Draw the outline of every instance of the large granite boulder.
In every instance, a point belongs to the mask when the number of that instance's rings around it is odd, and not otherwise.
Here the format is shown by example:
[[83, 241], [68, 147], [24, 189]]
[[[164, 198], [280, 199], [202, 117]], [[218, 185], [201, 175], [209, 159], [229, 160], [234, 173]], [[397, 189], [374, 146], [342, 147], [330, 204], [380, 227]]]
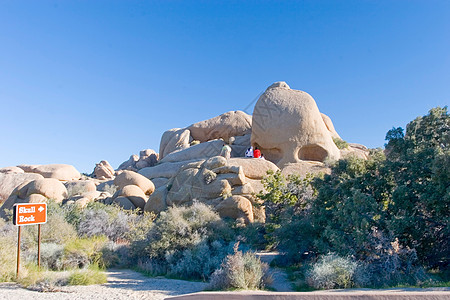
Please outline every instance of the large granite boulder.
[[184, 149], [189, 147], [193, 137], [190, 136], [190, 131], [186, 129], [175, 128], [169, 130], [164, 133], [161, 139], [159, 151], [159, 158], [162, 159], [167, 155], [175, 151]]
[[20, 184], [27, 183], [31, 181], [44, 178], [41, 174], [27, 173], [19, 173], [13, 172], [15, 173], [0, 173], [0, 204], [4, 202], [8, 198], [15, 188], [19, 186]]
[[197, 140], [203, 142], [220, 138], [226, 141], [231, 137], [236, 136], [241, 136], [251, 132], [252, 122], [252, 117], [244, 112], [240, 111], [230, 111], [213, 118], [193, 124], [187, 128], [194, 140]]
[[222, 148], [225, 142], [221, 140], [212, 140], [206, 142], [195, 145], [188, 148], [176, 151], [171, 153], [167, 155], [162, 159], [161, 159], [160, 163], [186, 161], [198, 159], [207, 158], [215, 156], [220, 155]]
[[296, 163], [302, 160], [323, 161], [328, 158], [332, 160], [336, 160], [340, 158], [340, 152], [334, 143], [331, 135], [313, 98], [305, 92], [291, 89], [285, 82], [278, 82], [273, 84], [264, 92], [256, 103], [253, 115], [253, 121], [251, 142], [253, 146], [258, 146], [265, 157], [269, 160], [281, 167], [289, 163]]

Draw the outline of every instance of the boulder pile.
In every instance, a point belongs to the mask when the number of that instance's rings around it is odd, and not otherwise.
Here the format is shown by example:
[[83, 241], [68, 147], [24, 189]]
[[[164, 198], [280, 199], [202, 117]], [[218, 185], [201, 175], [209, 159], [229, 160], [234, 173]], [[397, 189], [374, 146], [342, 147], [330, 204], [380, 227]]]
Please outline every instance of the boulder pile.
[[[369, 151], [364, 145], [343, 142], [329, 117], [320, 112], [314, 99], [305, 92], [291, 89], [285, 82], [276, 82], [267, 88], [257, 101], [252, 116], [240, 111], [230, 111], [210, 119], [195, 123], [185, 128], [176, 128], [165, 131], [161, 138], [159, 153], [151, 149], [141, 150], [139, 155], [133, 155], [115, 170], [106, 160], [98, 162], [90, 176], [82, 176], [73, 166], [61, 164], [41, 165], [21, 165], [12, 167], [0, 168], [0, 205], [0, 216], [4, 218], [15, 203], [32, 202], [44, 202], [50, 199], [64, 203], [73, 203], [82, 207], [93, 201], [101, 201], [108, 204], [116, 204], [126, 209], [140, 209], [148, 212], [159, 213], [172, 205], [189, 205], [196, 201], [208, 204], [216, 209], [221, 216], [236, 219], [245, 223], [264, 222], [266, 213], [254, 195], [264, 189], [261, 180], [269, 171], [280, 171], [284, 174], [298, 173], [302, 175], [330, 171], [324, 162], [354, 156], [364, 159], [368, 159]], [[244, 157], [249, 146], [258, 147], [266, 159]], [[231, 158], [227, 159], [219, 155], [225, 144], [231, 147]]]

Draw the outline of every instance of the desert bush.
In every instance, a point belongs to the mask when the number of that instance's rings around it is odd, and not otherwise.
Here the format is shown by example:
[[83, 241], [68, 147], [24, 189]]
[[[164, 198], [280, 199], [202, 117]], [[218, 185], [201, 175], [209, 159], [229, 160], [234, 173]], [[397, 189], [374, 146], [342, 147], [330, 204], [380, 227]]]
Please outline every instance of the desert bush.
[[[76, 238], [77, 234], [75, 228], [65, 220], [64, 215], [49, 213], [46, 224], [41, 225], [41, 243], [48, 243], [63, 244], [67, 242]], [[24, 234], [24, 242], [28, 248], [36, 247], [37, 240], [38, 234], [37, 226], [24, 226], [22, 231]]]
[[211, 289], [219, 290], [236, 289], [248, 289], [252, 290], [264, 288], [265, 285], [270, 283], [271, 279], [270, 275], [268, 273], [268, 266], [266, 263], [262, 263], [253, 253], [249, 252], [244, 253], [237, 250], [237, 246], [235, 244], [234, 254], [231, 254], [226, 257], [220, 267], [211, 275], [210, 286]]
[[201, 279], [206, 280], [215, 268], [219, 266], [221, 261], [226, 254], [227, 246], [233, 236], [233, 232], [219, 216], [210, 208], [204, 204], [197, 202], [188, 207], [172, 207], [161, 213], [153, 224], [149, 222], [141, 228], [135, 229], [130, 247], [131, 256], [142, 268], [146, 272], [152, 275], [165, 275], [188, 279]]
[[91, 265], [95, 265], [104, 266], [108, 263], [103, 261], [102, 250], [106, 245], [108, 243], [108, 239], [104, 236], [94, 236], [96, 237], [84, 238], [78, 238], [71, 241], [67, 243], [64, 247], [64, 258], [63, 264], [64, 268], [82, 268]]
[[232, 252], [232, 244], [227, 245], [222, 242], [215, 241], [210, 244], [204, 241], [191, 249], [187, 249], [178, 255], [167, 255], [166, 258], [168, 265], [168, 275], [179, 278], [184, 278], [199, 279], [206, 281], [209, 277], [219, 266], [228, 253]]
[[90, 265], [89, 267], [78, 270], [72, 271], [68, 279], [68, 285], [85, 285], [102, 284], [107, 282], [107, 278], [106, 274], [102, 271], [95, 265]]
[[16, 250], [17, 248], [16, 244], [16, 240], [13, 236], [9, 235], [0, 235], [0, 282], [13, 281], [15, 277], [16, 259]]
[[67, 284], [67, 274], [63, 272], [54, 272], [40, 269], [34, 264], [27, 264], [25, 272], [22, 272], [18, 281], [22, 286], [29, 289], [38, 291], [43, 292], [53, 292], [58, 291], [60, 287]]
[[355, 272], [358, 266], [357, 262], [354, 261], [347, 257], [340, 257], [334, 254], [326, 254], [328, 255], [321, 256], [311, 267], [307, 272], [306, 276], [307, 283], [311, 286], [317, 289], [349, 288], [354, 286], [354, 278]]
[[230, 240], [232, 237], [232, 232], [226, 225], [219, 215], [206, 205], [197, 202], [188, 207], [171, 207], [166, 211], [161, 213], [155, 224], [148, 233], [147, 238], [148, 244], [146, 248], [146, 252], [149, 258], [156, 258], [165, 259], [166, 255], [174, 255], [174, 252], [181, 252], [187, 249], [191, 249], [198, 245], [203, 241], [210, 242], [217, 240]]
[[[52, 243], [41, 243], [41, 266], [46, 269], [53, 270], [59, 270], [63, 269], [64, 265], [64, 245]], [[37, 263], [37, 252], [35, 248], [28, 250], [25, 260], [29, 263]]]
[[339, 138], [333, 138], [333, 142], [334, 142], [338, 149], [344, 149], [348, 147], [350, 145], [347, 142]]
[[127, 211], [118, 206], [112, 205], [107, 205], [100, 203], [97, 203], [90, 205], [80, 213], [80, 218], [78, 226], [78, 233], [80, 236], [93, 237], [91, 236], [106, 235], [111, 241], [126, 240], [131, 240], [138, 239], [138, 235], [143, 235], [143, 231], [148, 231], [149, 226], [153, 223], [155, 217], [153, 214], [147, 213], [141, 214], [135, 211]]

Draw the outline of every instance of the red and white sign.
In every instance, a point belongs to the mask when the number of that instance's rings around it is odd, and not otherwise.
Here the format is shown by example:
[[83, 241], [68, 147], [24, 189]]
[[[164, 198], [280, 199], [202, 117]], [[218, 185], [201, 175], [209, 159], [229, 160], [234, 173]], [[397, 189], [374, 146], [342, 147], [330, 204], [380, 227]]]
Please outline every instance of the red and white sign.
[[47, 222], [47, 203], [27, 203], [25, 204], [16, 204], [14, 208], [13, 224], [18, 226], [27, 225], [43, 224]]

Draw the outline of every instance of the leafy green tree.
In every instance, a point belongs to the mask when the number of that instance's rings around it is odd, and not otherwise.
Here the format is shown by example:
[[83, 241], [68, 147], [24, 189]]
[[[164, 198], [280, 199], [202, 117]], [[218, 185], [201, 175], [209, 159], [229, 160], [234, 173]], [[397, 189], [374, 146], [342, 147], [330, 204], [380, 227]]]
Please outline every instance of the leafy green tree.
[[420, 259], [432, 266], [437, 265], [448, 264], [450, 253], [449, 247], [450, 233], [448, 225], [450, 216], [449, 206], [450, 202], [450, 119], [447, 108], [436, 107], [430, 110], [428, 114], [422, 117], [418, 117], [407, 125], [405, 135], [401, 128], [394, 128], [388, 132], [386, 138], [388, 142], [386, 146], [386, 166], [394, 178], [396, 187], [392, 194], [392, 200], [389, 206], [389, 220], [388, 225], [390, 230], [396, 233], [401, 243], [417, 250]]

